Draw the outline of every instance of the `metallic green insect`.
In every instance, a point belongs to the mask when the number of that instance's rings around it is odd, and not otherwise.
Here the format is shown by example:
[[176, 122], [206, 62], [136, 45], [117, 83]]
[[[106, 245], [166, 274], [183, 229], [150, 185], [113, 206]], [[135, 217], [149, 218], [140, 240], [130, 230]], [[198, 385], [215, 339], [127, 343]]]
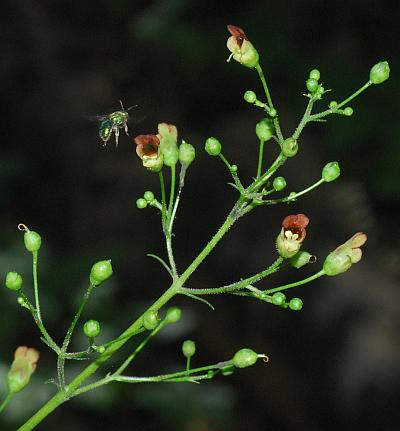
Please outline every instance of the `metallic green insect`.
[[126, 111], [121, 100], [120, 102], [121, 106], [121, 110], [115, 111], [110, 114], [96, 117], [99, 122], [99, 136], [103, 142], [103, 146], [107, 145], [113, 133], [115, 134], [115, 141], [117, 147], [118, 145], [119, 133], [119, 129], [123, 128], [127, 136], [129, 136], [128, 129], [128, 122], [129, 116], [128, 111], [135, 106], [131, 106]]

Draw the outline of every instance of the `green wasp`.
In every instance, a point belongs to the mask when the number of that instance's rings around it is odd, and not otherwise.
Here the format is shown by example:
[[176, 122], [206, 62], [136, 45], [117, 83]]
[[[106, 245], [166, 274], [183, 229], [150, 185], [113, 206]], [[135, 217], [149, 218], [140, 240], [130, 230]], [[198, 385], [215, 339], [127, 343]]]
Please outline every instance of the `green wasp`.
[[98, 116], [96, 118], [99, 122], [99, 136], [103, 142], [103, 146], [106, 146], [112, 135], [114, 132], [116, 146], [118, 146], [118, 142], [120, 130], [123, 128], [127, 136], [129, 136], [128, 129], [128, 122], [129, 116], [128, 111], [133, 108], [137, 106], [137, 105], [132, 106], [127, 109], [125, 109], [121, 100], [120, 99], [121, 110], [115, 111], [110, 114], [106, 115]]

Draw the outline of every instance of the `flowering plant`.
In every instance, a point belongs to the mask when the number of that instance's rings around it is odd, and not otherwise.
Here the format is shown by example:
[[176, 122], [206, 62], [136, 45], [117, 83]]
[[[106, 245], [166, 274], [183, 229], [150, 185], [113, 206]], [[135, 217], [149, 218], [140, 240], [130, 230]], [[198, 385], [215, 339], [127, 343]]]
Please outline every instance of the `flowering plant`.
[[[146, 191], [136, 202], [137, 208], [153, 207], [159, 214], [166, 246], [166, 258], [151, 254], [168, 272], [171, 282], [164, 292], [117, 337], [103, 344], [97, 344], [96, 340], [101, 330], [100, 323], [94, 319], [84, 322], [83, 331], [88, 341], [86, 350], [74, 352], [69, 350], [71, 338], [90, 298], [113, 274], [112, 262], [107, 259], [97, 261], [90, 270], [87, 289], [62, 342], [56, 342], [47, 329], [41, 313], [38, 274], [38, 257], [42, 242], [40, 235], [23, 224], [17, 226], [24, 234], [25, 248], [32, 254], [33, 270], [33, 301], [25, 290], [22, 278], [17, 272], [8, 272], [4, 286], [17, 293], [17, 303], [30, 312], [44, 342], [57, 356], [57, 391], [51, 399], [18, 429], [22, 431], [33, 429], [66, 400], [110, 383], [181, 382], [197, 382], [231, 374], [236, 370], [254, 365], [259, 358], [268, 362], [268, 356], [245, 347], [236, 352], [230, 352], [227, 360], [193, 368], [191, 361], [196, 352], [196, 344], [191, 340], [184, 340], [181, 350], [187, 362], [184, 370], [152, 376], [137, 376], [130, 373], [131, 365], [137, 356], [155, 336], [167, 326], [179, 322], [182, 310], [175, 306], [163, 309], [174, 297], [181, 295], [200, 301], [213, 308], [203, 296], [221, 294], [251, 297], [281, 308], [296, 311], [302, 310], [302, 299], [295, 297], [287, 298], [283, 291], [308, 283], [322, 276], [335, 276], [346, 271], [361, 259], [361, 249], [368, 237], [363, 233], [357, 233], [327, 256], [321, 268], [311, 276], [284, 285], [262, 289], [253, 285], [272, 274], [291, 266], [300, 268], [315, 261], [315, 256], [303, 248], [310, 219], [303, 214], [285, 216], [280, 230], [277, 222], [276, 259], [257, 273], [222, 286], [206, 287], [190, 286], [190, 279], [193, 274], [237, 220], [255, 209], [283, 203], [289, 204], [323, 184], [336, 180], [340, 175], [340, 167], [337, 161], [327, 163], [321, 170], [321, 177], [306, 189], [275, 197], [286, 188], [286, 178], [277, 175], [278, 170], [300, 150], [299, 142], [303, 129], [308, 123], [320, 121], [331, 115], [351, 116], [353, 112], [348, 103], [369, 87], [384, 82], [389, 76], [389, 64], [381, 61], [371, 68], [369, 80], [359, 89], [341, 102], [331, 101], [326, 109], [313, 114], [314, 105], [325, 97], [327, 91], [320, 82], [320, 71], [312, 69], [306, 81], [306, 97], [308, 101], [304, 114], [294, 132], [287, 134], [282, 131], [278, 112], [273, 103], [257, 50], [241, 28], [230, 25], [227, 45], [233, 59], [242, 65], [257, 72], [265, 95], [259, 98], [253, 90], [245, 91], [244, 100], [260, 110], [263, 118], [256, 124], [255, 133], [259, 142], [257, 163], [254, 178], [246, 182], [241, 176], [237, 165], [229, 162], [220, 139], [209, 136], [205, 141], [205, 151], [211, 156], [221, 160], [228, 170], [237, 194], [237, 199], [222, 225], [190, 264], [183, 270], [176, 261], [173, 247], [174, 225], [189, 168], [195, 159], [196, 151], [193, 145], [179, 138], [177, 126], [160, 122], [157, 134], [142, 134], [134, 138], [137, 153], [145, 169], [159, 178], [160, 188], [158, 197], [153, 191]], [[36, 350], [19, 346], [8, 376], [9, 388], [0, 409], [3, 410], [15, 394], [26, 387], [40, 355]], [[99, 368], [104, 368], [111, 357], [132, 339], [136, 341], [129, 354], [115, 370], [104, 373], [103, 377], [89, 383], [87, 381]], [[68, 382], [65, 375], [65, 366], [68, 361], [84, 359], [92, 361]], [[265, 167], [265, 143], [269, 141], [274, 141], [280, 153], [269, 167]], [[117, 133], [120, 127], [127, 127], [125, 120], [114, 124], [114, 116], [106, 119], [110, 133]], [[176, 171], [180, 166], [179, 179]]]

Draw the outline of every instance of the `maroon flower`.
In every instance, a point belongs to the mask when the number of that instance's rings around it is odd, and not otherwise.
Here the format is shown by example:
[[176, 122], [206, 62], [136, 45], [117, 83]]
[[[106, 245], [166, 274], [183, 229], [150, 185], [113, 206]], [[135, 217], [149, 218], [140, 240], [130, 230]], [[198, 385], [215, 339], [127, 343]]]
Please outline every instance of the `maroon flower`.
[[254, 68], [258, 64], [259, 56], [257, 51], [252, 44], [248, 39], [243, 29], [239, 27], [232, 25], [227, 26], [229, 32], [231, 35], [228, 39], [227, 46], [231, 54], [228, 61], [232, 58], [240, 63], [245, 66], [250, 68]]
[[289, 258], [295, 255], [299, 250], [306, 236], [306, 228], [309, 223], [309, 219], [306, 215], [302, 214], [298, 214], [296, 215], [290, 215], [285, 218], [282, 223], [282, 228], [280, 233], [277, 238], [277, 248], [279, 253], [282, 257]]
[[141, 158], [144, 166], [149, 169], [153, 171], [158, 171], [162, 168], [163, 164], [163, 158], [159, 151], [160, 141], [157, 135], [147, 134], [149, 135], [140, 135], [134, 138], [134, 141], [136, 145], [136, 151], [137, 155]]

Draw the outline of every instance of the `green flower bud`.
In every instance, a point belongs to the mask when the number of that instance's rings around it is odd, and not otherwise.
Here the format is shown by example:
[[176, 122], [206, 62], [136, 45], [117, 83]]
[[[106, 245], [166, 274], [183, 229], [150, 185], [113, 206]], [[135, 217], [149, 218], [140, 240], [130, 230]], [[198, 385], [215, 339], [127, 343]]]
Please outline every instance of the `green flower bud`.
[[253, 104], [257, 99], [257, 97], [254, 91], [248, 90], [244, 93], [244, 100], [249, 103]]
[[97, 337], [100, 333], [100, 323], [96, 320], [89, 320], [87, 321], [86, 321], [83, 327], [83, 331], [85, 335], [89, 338], [93, 338]]
[[39, 250], [41, 246], [41, 239], [40, 235], [36, 232], [34, 231], [26, 230], [24, 234], [24, 243], [27, 250], [31, 252], [35, 252]]
[[180, 311], [182, 310], [177, 307], [170, 307], [168, 309], [164, 320], [166, 324], [171, 324], [176, 322], [180, 320], [182, 312]]
[[106, 349], [104, 346], [98, 346], [96, 349], [96, 351], [100, 354], [104, 353]]
[[373, 66], [370, 71], [370, 81], [374, 84], [379, 84], [383, 82], [389, 78], [390, 73], [390, 69], [389, 65], [387, 61], [381, 61]]
[[11, 290], [16, 291], [20, 290], [22, 288], [23, 280], [21, 276], [21, 275], [16, 272], [8, 272], [6, 276], [6, 279], [5, 284], [7, 288]]
[[182, 352], [185, 357], [188, 358], [192, 357], [195, 354], [196, 350], [196, 343], [191, 340], [185, 340], [182, 345]]
[[310, 71], [309, 76], [310, 79], [313, 79], [317, 81], [320, 79], [320, 73], [318, 69], [314, 69]]
[[326, 182], [331, 182], [337, 179], [340, 175], [340, 167], [338, 163], [339, 162], [333, 161], [335, 162], [330, 162], [326, 164], [322, 170], [322, 179]]
[[154, 199], [154, 193], [151, 191], [146, 191], [144, 194], [144, 199], [149, 203], [153, 201]]
[[339, 104], [335, 101], [331, 101], [329, 104], [329, 108], [331, 109], [335, 109], [338, 105]]
[[149, 310], [144, 313], [143, 318], [143, 325], [147, 330], [151, 330], [155, 329], [158, 326], [160, 319], [159, 319], [157, 311], [153, 310]]
[[309, 252], [305, 251], [298, 251], [294, 256], [290, 258], [290, 265], [298, 269], [309, 263], [313, 263], [317, 260], [315, 255], [311, 255]]
[[272, 120], [268, 119], [269, 118], [264, 118], [256, 124], [256, 129], [255, 127], [257, 137], [262, 141], [265, 142], [271, 139], [274, 133], [274, 128]]
[[280, 306], [284, 304], [285, 303], [286, 297], [284, 293], [280, 292], [277, 292], [273, 294], [272, 299], [272, 303], [275, 305]]
[[290, 137], [285, 140], [282, 145], [282, 152], [285, 157], [292, 157], [296, 155], [298, 150], [298, 146], [297, 142], [294, 138]]
[[96, 263], [92, 266], [90, 274], [90, 281], [93, 286], [96, 286], [100, 284], [111, 276], [113, 272], [111, 262], [111, 260], [104, 260]]
[[333, 276], [340, 274], [348, 270], [354, 264], [360, 262], [362, 255], [361, 246], [364, 245], [367, 240], [367, 235], [361, 232], [358, 232], [328, 255], [324, 262], [323, 269], [326, 275]]
[[35, 370], [39, 357], [39, 353], [35, 349], [24, 346], [21, 346], [16, 349], [14, 356], [14, 359], [8, 374], [8, 388], [10, 393], [15, 393], [19, 392], [25, 388], [28, 384], [30, 380], [31, 376]]
[[303, 305], [303, 303], [301, 299], [299, 298], [292, 298], [289, 303], [289, 308], [294, 311], [298, 311], [302, 309]]
[[279, 191], [283, 190], [286, 186], [286, 182], [285, 178], [280, 176], [281, 177], [276, 177], [273, 181], [273, 186], [274, 190]]
[[160, 151], [163, 156], [163, 161], [166, 166], [174, 166], [177, 162], [179, 158], [179, 150], [177, 144], [177, 128], [173, 125], [163, 123], [158, 124], [158, 135], [160, 142]]
[[268, 113], [269, 113], [270, 117], [275, 118], [277, 116], [277, 112], [275, 108], [271, 108]]
[[233, 164], [232, 166], [231, 164], [231, 171], [233, 172], [237, 172], [238, 168], [237, 165]]
[[235, 367], [239, 368], [243, 368], [248, 367], [253, 365], [257, 362], [258, 356], [258, 354], [252, 350], [248, 348], [243, 348], [236, 353], [233, 358], [232, 361]]
[[195, 158], [195, 148], [190, 144], [184, 141], [183, 140], [181, 144], [179, 147], [179, 160], [181, 164], [188, 166], [192, 163]]
[[215, 138], [214, 137], [210, 137], [206, 140], [205, 145], [205, 150], [209, 155], [213, 156], [217, 156], [221, 153], [222, 147], [221, 143]]
[[343, 110], [343, 114], [346, 116], [352, 116], [353, 112], [353, 109], [351, 107], [347, 107]]
[[136, 206], [138, 209], [142, 209], [146, 208], [148, 203], [146, 199], [142, 198], [140, 198], [136, 200]]
[[307, 89], [310, 93], [314, 93], [317, 91], [318, 87], [318, 81], [315, 79], [309, 78], [308, 80], [307, 78], [306, 85]]

